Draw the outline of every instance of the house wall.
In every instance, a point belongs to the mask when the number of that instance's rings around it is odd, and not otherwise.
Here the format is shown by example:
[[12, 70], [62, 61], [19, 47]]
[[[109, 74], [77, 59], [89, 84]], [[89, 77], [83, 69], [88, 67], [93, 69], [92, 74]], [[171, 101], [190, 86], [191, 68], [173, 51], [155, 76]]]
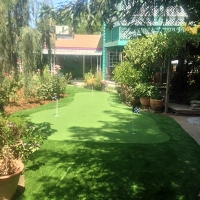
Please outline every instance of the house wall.
[[[167, 18], [166, 22], [163, 26], [162, 22], [161, 17], [157, 17], [159, 16], [159, 10], [155, 10], [154, 15], [155, 13], [155, 21], [150, 24], [149, 28], [152, 30], [149, 32], [146, 27], [142, 27], [141, 21], [143, 17], [143, 13], [141, 11], [141, 14], [137, 16], [133, 16], [132, 20], [133, 24], [137, 24], [137, 27], [132, 30], [130, 28], [127, 23], [120, 24], [117, 20], [114, 24], [114, 26], [111, 30], [107, 30], [105, 23], [104, 26], [103, 49], [103, 67], [102, 65], [103, 71], [104, 79], [108, 79], [108, 71], [111, 72], [114, 68], [111, 64], [109, 58], [109, 52], [117, 52], [122, 51], [124, 47], [127, 43], [129, 39], [136, 38], [141, 35], [140, 29], [143, 33], [147, 34], [151, 34], [159, 32], [162, 26], [162, 30], [173, 30], [175, 29], [180, 31], [182, 26], [184, 22], [184, 17], [187, 15], [181, 7], [180, 8], [177, 18], [176, 13], [171, 6], [167, 11], [169, 18]], [[122, 3], [118, 4], [118, 10], [125, 9], [123, 10], [129, 9], [129, 5], [128, 5]], [[142, 11], [145, 12], [145, 9]], [[111, 69], [108, 68], [111, 67]]]

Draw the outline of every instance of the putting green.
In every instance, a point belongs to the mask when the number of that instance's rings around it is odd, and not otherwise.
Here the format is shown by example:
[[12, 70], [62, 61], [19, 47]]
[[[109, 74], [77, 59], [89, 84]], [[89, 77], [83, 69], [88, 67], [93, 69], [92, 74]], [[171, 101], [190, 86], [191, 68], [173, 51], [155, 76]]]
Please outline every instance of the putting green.
[[115, 102], [110, 94], [101, 92], [94, 92], [93, 95], [90, 93], [77, 93], [73, 102], [67, 106], [59, 108], [59, 102], [57, 113], [56, 110], [56, 101], [55, 104], [55, 109], [47, 110], [35, 113], [30, 116], [32, 122], [34, 123], [48, 126], [47, 132], [50, 133], [47, 138], [50, 140], [64, 140], [85, 141], [108, 142], [113, 143], [117, 142], [126, 143], [158, 143], [167, 141], [170, 139], [168, 135], [161, 131], [156, 125], [154, 120], [144, 114], [133, 114], [131, 108], [125, 106]]

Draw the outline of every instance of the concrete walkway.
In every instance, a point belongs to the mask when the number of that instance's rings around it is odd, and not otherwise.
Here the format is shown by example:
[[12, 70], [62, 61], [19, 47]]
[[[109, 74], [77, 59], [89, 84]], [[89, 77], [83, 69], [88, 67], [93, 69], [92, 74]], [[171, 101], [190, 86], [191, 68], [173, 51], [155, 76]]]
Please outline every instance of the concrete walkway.
[[199, 146], [200, 144], [200, 117], [194, 116], [187, 116], [183, 115], [177, 116], [172, 113], [167, 113], [167, 115], [173, 118], [191, 137], [196, 141]]

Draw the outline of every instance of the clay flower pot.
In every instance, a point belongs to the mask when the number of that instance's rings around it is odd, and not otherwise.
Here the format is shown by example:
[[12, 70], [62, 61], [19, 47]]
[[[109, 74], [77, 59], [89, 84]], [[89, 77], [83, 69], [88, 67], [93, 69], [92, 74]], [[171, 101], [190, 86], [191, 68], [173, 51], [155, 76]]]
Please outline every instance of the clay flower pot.
[[24, 168], [24, 164], [21, 162], [16, 160], [16, 165], [18, 166], [18, 170], [14, 174], [2, 176], [0, 176], [0, 200], [5, 200], [3, 199], [9, 200], [13, 199], [16, 193], [20, 176]]
[[140, 102], [143, 107], [148, 108], [150, 105], [150, 97], [146, 96], [142, 97], [140, 97]]
[[159, 111], [162, 110], [163, 104], [163, 99], [160, 100], [150, 99], [150, 108], [155, 111]]

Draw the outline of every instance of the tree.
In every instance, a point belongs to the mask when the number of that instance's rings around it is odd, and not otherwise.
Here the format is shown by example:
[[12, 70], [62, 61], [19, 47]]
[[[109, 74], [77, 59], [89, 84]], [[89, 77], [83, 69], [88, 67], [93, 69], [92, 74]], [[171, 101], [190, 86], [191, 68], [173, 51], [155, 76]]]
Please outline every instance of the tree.
[[131, 40], [128, 42], [124, 50], [125, 56], [125, 58], [131, 62], [134, 66], [139, 67], [151, 67], [155, 66], [156, 62], [162, 64], [165, 58], [171, 57], [172, 58], [179, 56], [186, 59], [189, 58], [191, 47], [196, 48], [198, 48], [200, 43], [200, 34], [192, 34], [188, 32], [167, 31], [169, 32], [155, 34], [144, 37]]
[[[24, 69], [26, 67], [30, 68], [32, 66], [36, 67], [33, 61], [33, 54], [39, 53], [35, 49], [34, 45], [37, 44], [34, 37], [38, 35], [37, 31], [30, 28], [28, 29], [31, 18], [34, 14], [33, 2], [28, 0], [9, 0], [11, 1], [0, 0], [1, 7], [0, 8], [0, 15], [1, 19], [0, 26], [0, 45], [1, 63], [0, 74], [9, 73], [14, 70], [15, 78], [17, 78], [19, 69], [18, 71], [17, 64], [19, 59], [23, 58], [24, 66], [23, 64]], [[25, 66], [26, 60], [32, 58], [32, 61], [26, 64]], [[25, 30], [29, 30], [26, 37], [24, 37]], [[41, 50], [37, 59], [41, 59]], [[34, 52], [30, 51], [34, 49]], [[30, 55], [27, 55], [28, 51]], [[37, 61], [34, 59], [35, 62], [39, 62]], [[41, 47], [42, 50], [42, 44]]]
[[18, 51], [17, 46], [18, 38], [20, 34], [20, 28], [28, 25], [29, 18], [28, 1], [29, 0], [17, 0], [5, 1], [1, 0], [0, 3], [1, 4], [0, 13], [1, 20], [0, 27], [0, 50], [2, 58], [2, 62], [1, 73], [4, 71], [8, 72], [12, 70], [17, 72], [16, 65], [17, 67]]
[[54, 12], [49, 5], [45, 4], [42, 5], [37, 23], [38, 29], [41, 33], [42, 46], [43, 44], [47, 49], [48, 47], [48, 59], [47, 63], [50, 67], [51, 66], [52, 60], [52, 53], [51, 51], [54, 46], [54, 39], [55, 41], [54, 35], [54, 31], [52, 30], [54, 25], [55, 24], [53, 20], [55, 17]]
[[63, 25], [67, 25], [73, 27], [73, 29], [74, 33], [79, 34], [96, 34], [103, 31], [103, 22], [100, 15], [96, 15], [96, 14], [91, 12], [91, 7], [87, 5], [89, 5], [89, 1], [80, 1], [80, 0], [76, 2], [69, 2], [69, 3], [65, 5], [65, 4], [62, 5], [57, 8], [57, 14], [54, 18], [56, 22], [56, 24]]
[[199, 0], [179, 0], [181, 4], [186, 12], [188, 16], [185, 20], [186, 22], [187, 23], [192, 25], [196, 25], [200, 23], [200, 4]]
[[[200, 20], [200, 5], [198, 1], [190, 0], [176, 0], [178, 1], [170, 0], [133, 0], [135, 1], [129, 0], [89, 0], [78, 0], [74, 2], [72, 1], [67, 1], [65, 6], [60, 6], [57, 13], [60, 13], [64, 11], [69, 14], [72, 18], [73, 23], [77, 23], [77, 19], [84, 15], [88, 16], [87, 17], [87, 28], [94, 24], [96, 19], [100, 19], [102, 24], [104, 21], [109, 29], [114, 26], [115, 21], [120, 21], [118, 22], [129, 24], [130, 27], [135, 28], [139, 27], [133, 19], [133, 15], [143, 14], [143, 16], [140, 21], [141, 25], [146, 27], [152, 24], [155, 19], [155, 9], [157, 13], [157, 16], [164, 24], [170, 15], [168, 12], [168, 8], [172, 6], [175, 13], [178, 17], [180, 10], [181, 5], [188, 16], [184, 19], [188, 22], [198, 23]], [[122, 5], [123, 9], [117, 9]]]

